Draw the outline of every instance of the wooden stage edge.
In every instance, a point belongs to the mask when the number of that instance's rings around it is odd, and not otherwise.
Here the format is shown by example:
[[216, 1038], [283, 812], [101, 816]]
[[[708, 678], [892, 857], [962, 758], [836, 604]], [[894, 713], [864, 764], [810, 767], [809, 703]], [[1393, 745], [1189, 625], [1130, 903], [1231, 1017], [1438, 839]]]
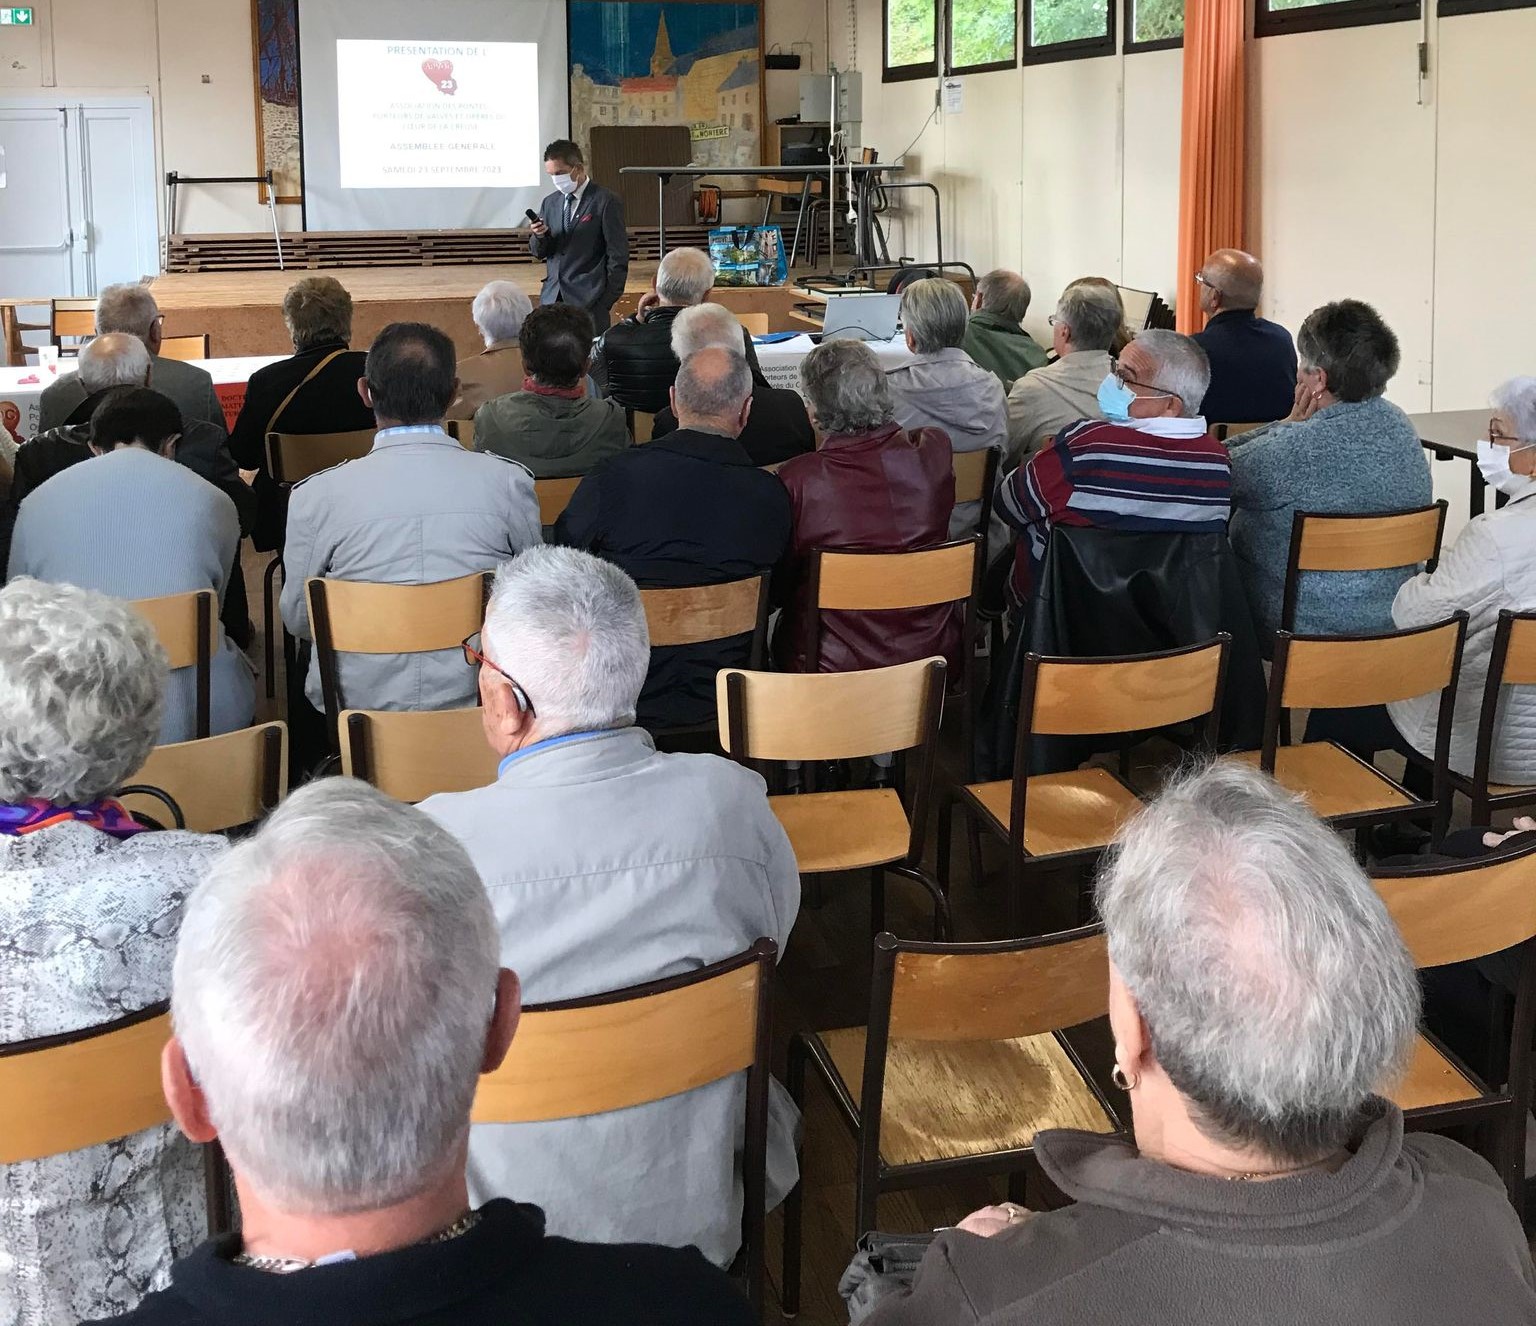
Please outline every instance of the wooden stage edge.
[[[281, 316], [282, 295], [298, 279], [322, 274], [335, 276], [351, 293], [354, 303], [353, 345], [364, 348], [383, 327], [394, 321], [426, 321], [443, 328], [453, 339], [461, 357], [483, 345], [470, 314], [472, 299], [489, 280], [506, 280], [517, 284], [537, 303], [543, 267], [520, 263], [425, 267], [415, 266], [231, 272], [166, 273], [153, 280], [150, 287], [165, 318], [164, 335], [210, 334], [212, 356], [288, 354], [293, 349]], [[767, 312], [773, 330], [802, 330], [789, 318], [794, 304], [813, 297], [789, 287], [717, 288], [711, 296], [736, 312]], [[640, 295], [651, 288], [657, 262], [632, 262], [625, 296], [615, 310], [615, 317], [632, 310]]]

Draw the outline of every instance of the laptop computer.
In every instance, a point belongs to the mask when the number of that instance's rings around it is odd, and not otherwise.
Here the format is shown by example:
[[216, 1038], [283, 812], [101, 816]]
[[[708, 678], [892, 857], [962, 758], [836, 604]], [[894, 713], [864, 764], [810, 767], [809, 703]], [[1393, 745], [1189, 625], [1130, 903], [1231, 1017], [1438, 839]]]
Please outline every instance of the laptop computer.
[[897, 334], [901, 298], [900, 294], [829, 296], [826, 302], [821, 340], [850, 339], [889, 341]]

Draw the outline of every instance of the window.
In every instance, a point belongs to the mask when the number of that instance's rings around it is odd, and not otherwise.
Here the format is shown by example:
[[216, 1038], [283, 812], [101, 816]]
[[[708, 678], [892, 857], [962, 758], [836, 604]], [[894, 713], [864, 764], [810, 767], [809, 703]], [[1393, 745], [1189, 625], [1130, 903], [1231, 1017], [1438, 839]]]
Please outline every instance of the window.
[[1178, 48], [1182, 44], [1186, 0], [1125, 0], [1125, 51], [1131, 52]]
[[885, 36], [883, 81], [895, 81], [936, 76], [938, 40], [937, 0], [883, 0]]
[[1254, 34], [1259, 37], [1295, 32], [1313, 31], [1403, 20], [1417, 20], [1420, 16], [1420, 0], [1256, 0]]
[[1111, 0], [1025, 0], [1025, 46], [1023, 58], [1025, 63], [1039, 63], [1115, 53], [1115, 31]]
[[1017, 13], [1015, 0], [949, 0], [949, 60], [952, 73], [970, 73], [1015, 67], [1017, 60]]

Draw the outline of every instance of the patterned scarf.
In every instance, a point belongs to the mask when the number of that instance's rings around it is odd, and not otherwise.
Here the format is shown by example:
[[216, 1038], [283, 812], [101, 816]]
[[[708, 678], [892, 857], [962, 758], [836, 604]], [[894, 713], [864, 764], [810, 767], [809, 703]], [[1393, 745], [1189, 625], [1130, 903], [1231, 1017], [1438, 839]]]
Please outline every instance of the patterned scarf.
[[41, 798], [30, 798], [15, 804], [0, 804], [0, 836], [16, 836], [33, 833], [57, 825], [72, 822], [80, 822], [119, 839], [131, 837], [144, 829], [118, 801], [107, 798], [80, 805], [60, 806]]

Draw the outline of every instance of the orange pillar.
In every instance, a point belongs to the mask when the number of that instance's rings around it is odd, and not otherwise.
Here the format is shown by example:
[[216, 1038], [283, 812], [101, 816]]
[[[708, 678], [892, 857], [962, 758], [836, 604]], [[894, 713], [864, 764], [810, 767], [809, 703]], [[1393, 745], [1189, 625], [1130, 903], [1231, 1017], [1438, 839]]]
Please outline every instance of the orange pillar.
[[1210, 252], [1223, 247], [1244, 248], [1246, 197], [1245, 165], [1246, 119], [1244, 29], [1246, 0], [1187, 0], [1183, 53], [1183, 80], [1177, 292], [1177, 325], [1180, 332], [1191, 333], [1204, 325], [1193, 276]]

